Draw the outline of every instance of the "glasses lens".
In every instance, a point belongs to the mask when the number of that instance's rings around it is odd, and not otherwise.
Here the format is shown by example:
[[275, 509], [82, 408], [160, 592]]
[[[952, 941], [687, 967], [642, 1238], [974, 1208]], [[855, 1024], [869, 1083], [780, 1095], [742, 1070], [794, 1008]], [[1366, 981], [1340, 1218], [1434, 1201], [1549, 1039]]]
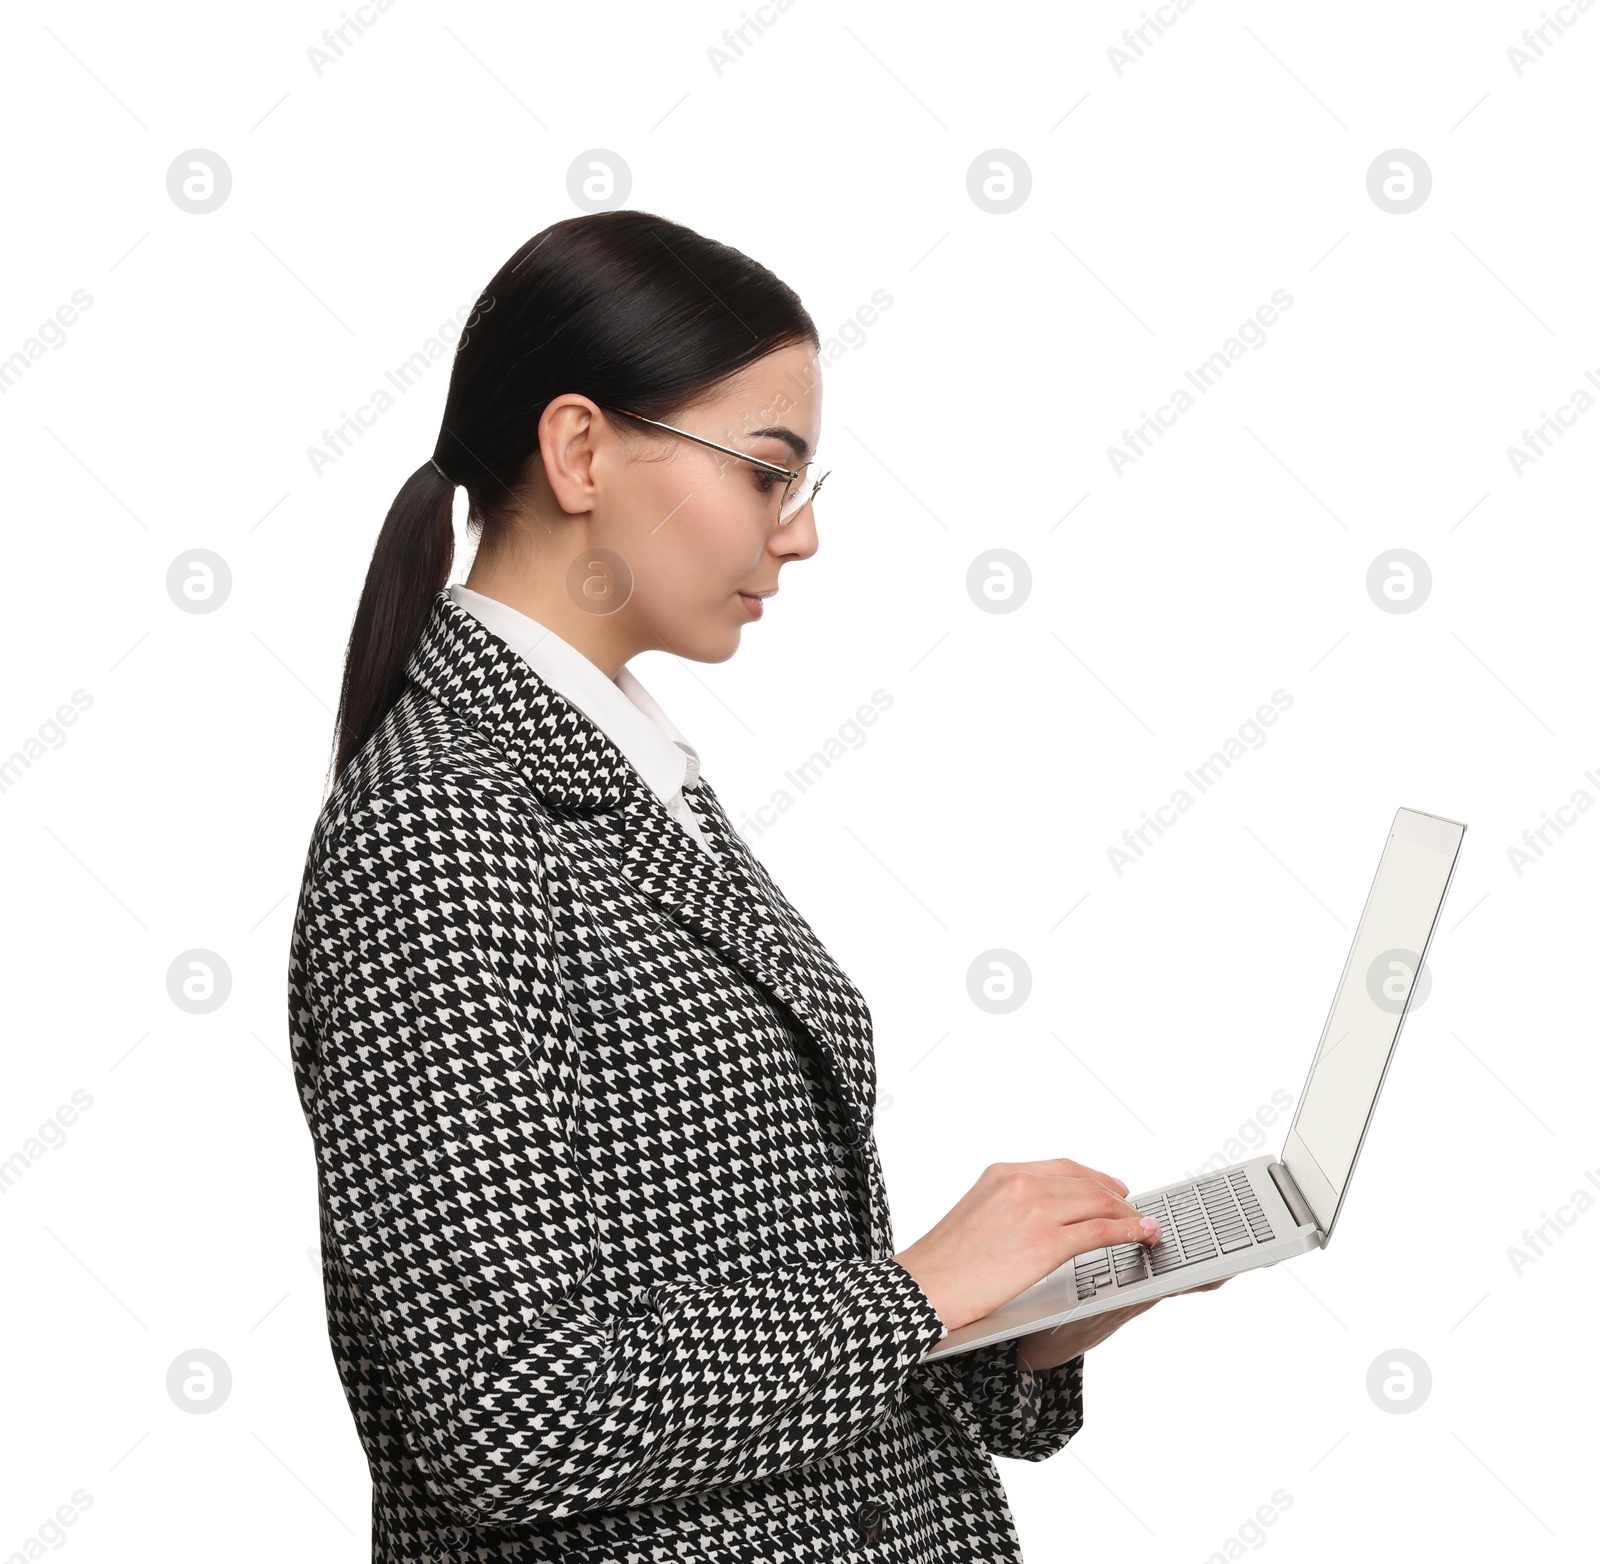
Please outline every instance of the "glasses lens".
[[815, 461], [809, 461], [801, 468], [798, 475], [789, 485], [780, 507], [779, 518], [780, 524], [789, 520], [809, 504], [816, 490], [820, 469]]

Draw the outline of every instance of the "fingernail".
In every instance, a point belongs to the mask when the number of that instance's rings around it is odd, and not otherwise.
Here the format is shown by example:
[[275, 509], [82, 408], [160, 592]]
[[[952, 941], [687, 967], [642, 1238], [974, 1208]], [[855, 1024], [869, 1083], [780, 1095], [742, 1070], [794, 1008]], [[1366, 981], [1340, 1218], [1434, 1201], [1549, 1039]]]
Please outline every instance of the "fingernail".
[[1140, 1219], [1140, 1226], [1148, 1232], [1154, 1233], [1158, 1238], [1160, 1234], [1160, 1225], [1157, 1219], [1150, 1217], [1144, 1217]]
[[1123, 1180], [1113, 1178], [1113, 1181], [1125, 1196], [1129, 1193], [1129, 1187]]

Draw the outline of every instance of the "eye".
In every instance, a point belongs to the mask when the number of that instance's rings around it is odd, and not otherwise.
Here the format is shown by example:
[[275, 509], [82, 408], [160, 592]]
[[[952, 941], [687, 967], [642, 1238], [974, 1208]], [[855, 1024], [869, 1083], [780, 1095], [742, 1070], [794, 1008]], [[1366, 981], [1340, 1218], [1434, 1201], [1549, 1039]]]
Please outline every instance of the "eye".
[[759, 491], [763, 494], [769, 494], [773, 488], [788, 481], [779, 474], [770, 472], [761, 468], [754, 468]]

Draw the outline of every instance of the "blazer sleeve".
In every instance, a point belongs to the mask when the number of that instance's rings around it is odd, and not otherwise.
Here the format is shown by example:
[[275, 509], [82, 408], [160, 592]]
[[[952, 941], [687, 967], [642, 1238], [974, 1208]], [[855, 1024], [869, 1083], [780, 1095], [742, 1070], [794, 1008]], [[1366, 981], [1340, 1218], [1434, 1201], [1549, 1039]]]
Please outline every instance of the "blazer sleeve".
[[993, 1455], [1038, 1462], [1060, 1451], [1081, 1428], [1083, 1419], [1083, 1355], [1046, 1369], [1033, 1369], [1016, 1362], [1017, 1342], [1014, 1338], [924, 1365], [923, 1373], [937, 1374], [954, 1393], [984, 1447]]
[[414, 780], [358, 807], [333, 836], [302, 888], [295, 946], [317, 1046], [301, 1094], [314, 1139], [325, 1218], [362, 1303], [418, 1463], [441, 1505], [467, 1525], [539, 1523], [598, 1509], [630, 1508], [795, 1468], [860, 1439], [898, 1409], [920, 1355], [944, 1333], [938, 1313], [913, 1277], [892, 1258], [786, 1265], [732, 1281], [679, 1281], [603, 1293], [596, 1283], [597, 1234], [573, 1148], [581, 1107], [574, 1034], [561, 1001], [539, 823], [515, 797], [492, 799], [478, 777]]

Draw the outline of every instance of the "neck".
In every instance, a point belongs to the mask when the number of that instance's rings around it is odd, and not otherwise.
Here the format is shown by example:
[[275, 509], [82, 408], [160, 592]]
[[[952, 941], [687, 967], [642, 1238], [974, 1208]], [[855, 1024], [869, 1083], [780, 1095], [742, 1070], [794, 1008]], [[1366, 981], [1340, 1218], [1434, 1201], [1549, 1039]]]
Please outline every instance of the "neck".
[[546, 574], [534, 575], [531, 571], [488, 565], [476, 560], [464, 584], [470, 590], [499, 601], [552, 630], [613, 680], [631, 657], [644, 648], [628, 637], [617, 613], [588, 613], [568, 595], [565, 571], [552, 581]]

